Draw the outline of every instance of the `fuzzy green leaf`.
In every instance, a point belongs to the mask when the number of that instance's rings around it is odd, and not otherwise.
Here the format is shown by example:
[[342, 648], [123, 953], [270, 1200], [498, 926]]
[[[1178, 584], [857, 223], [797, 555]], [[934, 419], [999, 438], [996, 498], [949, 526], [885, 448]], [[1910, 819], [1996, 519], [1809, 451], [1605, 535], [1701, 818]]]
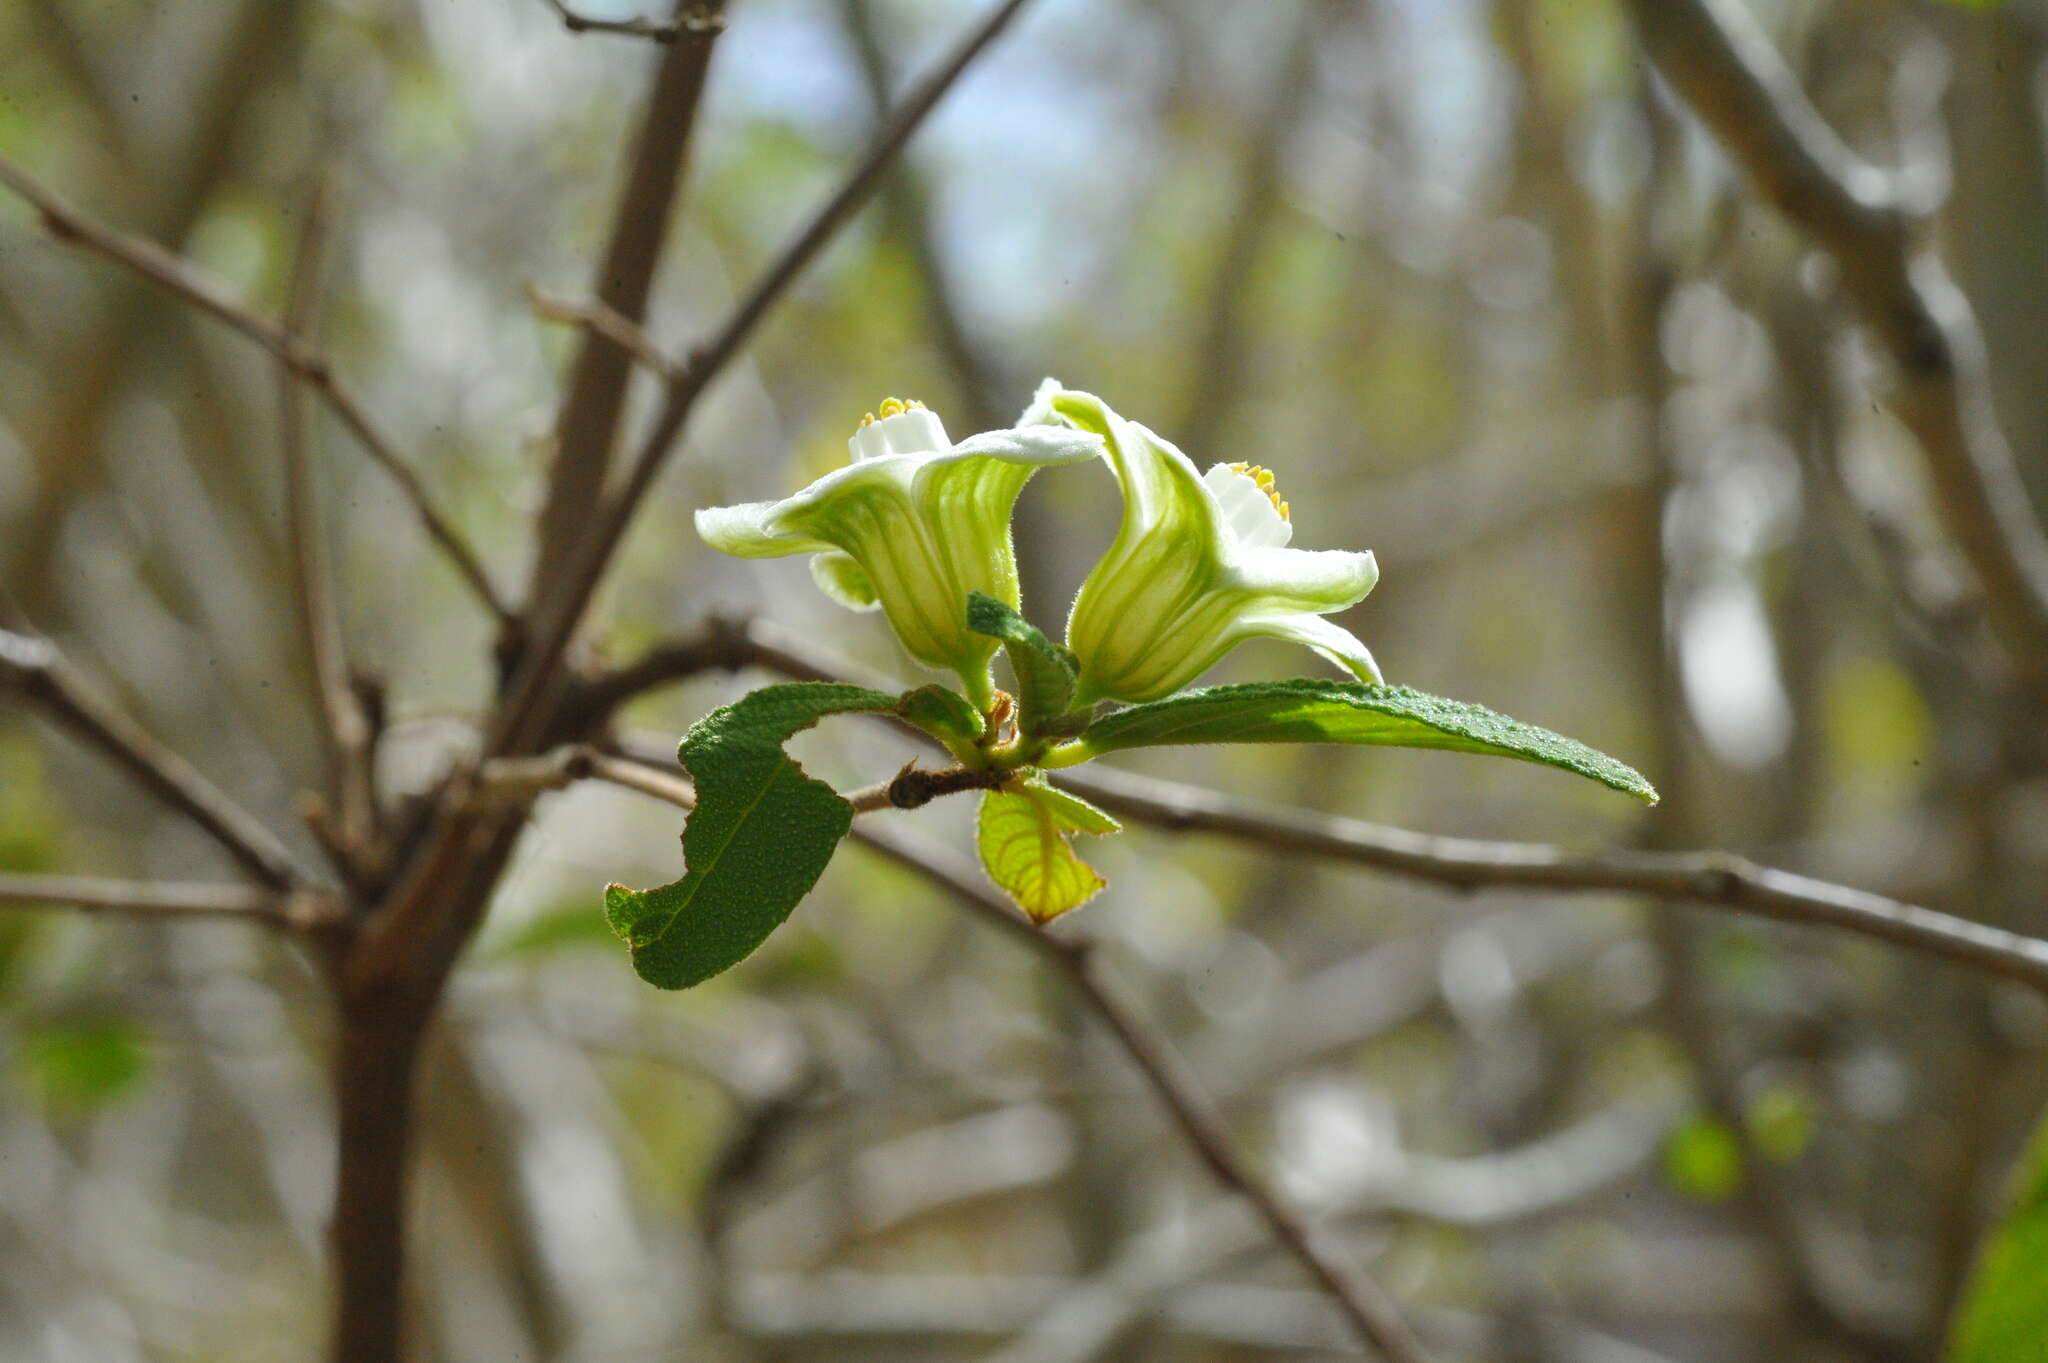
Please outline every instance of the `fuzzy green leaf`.
[[987, 792], [978, 819], [977, 849], [988, 874], [1036, 922], [1043, 923], [1082, 904], [1105, 885], [1102, 876], [1076, 856], [1069, 840], [1073, 832], [1104, 834], [1119, 831], [1120, 825], [1110, 816], [1084, 801], [1039, 782], [1020, 782], [1007, 789]]
[[1207, 688], [1115, 711], [1090, 726], [1076, 742], [1057, 748], [1044, 765], [1065, 766], [1121, 749], [1163, 745], [1217, 743], [1338, 743], [1440, 749], [1512, 758], [1549, 765], [1579, 774], [1652, 804], [1658, 798], [1652, 785], [1634, 769], [1578, 742], [1472, 704], [1450, 700], [1403, 687], [1298, 679]]
[[697, 803], [687, 819], [683, 837], [686, 872], [681, 881], [639, 892], [614, 884], [606, 890], [606, 911], [613, 930], [629, 943], [636, 972], [657, 988], [682, 989], [716, 975], [751, 954], [811, 890], [852, 823], [853, 807], [824, 783], [808, 776], [781, 748], [790, 737], [831, 713], [893, 711], [897, 697], [855, 686], [803, 682], [763, 688], [703, 718], [684, 737], [678, 755], [696, 783]]
[[2016, 1169], [2014, 1202], [2005, 1220], [1987, 1239], [1973, 1269], [1970, 1284], [1957, 1310], [1946, 1356], [1947, 1363], [2016, 1363], [2048, 1356], [2048, 1233], [2048, 1119], [2043, 1120]]
[[903, 694], [898, 700], [897, 713], [907, 722], [948, 743], [957, 742], [971, 743], [980, 738], [986, 730], [985, 718], [958, 692], [940, 684], [929, 684]]
[[1078, 669], [1073, 653], [1052, 642], [1010, 606], [976, 591], [968, 597], [967, 624], [971, 631], [1001, 640], [1018, 684], [1019, 732], [1034, 738], [1072, 708]]

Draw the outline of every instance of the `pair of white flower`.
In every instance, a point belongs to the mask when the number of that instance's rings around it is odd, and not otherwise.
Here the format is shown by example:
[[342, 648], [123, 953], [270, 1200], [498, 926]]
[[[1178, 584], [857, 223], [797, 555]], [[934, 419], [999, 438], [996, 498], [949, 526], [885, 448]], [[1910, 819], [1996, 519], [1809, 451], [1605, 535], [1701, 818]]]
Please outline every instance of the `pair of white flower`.
[[938, 417], [920, 404], [889, 401], [851, 437], [852, 462], [788, 499], [701, 510], [697, 530], [713, 548], [749, 559], [811, 553], [814, 577], [828, 594], [856, 610], [882, 609], [908, 653], [926, 665], [959, 673], [970, 701], [986, 710], [994, 698], [988, 669], [998, 642], [966, 628], [967, 596], [978, 591], [1016, 608], [1020, 597], [1009, 524], [1017, 497], [1037, 468], [1106, 457], [1122, 488], [1124, 507], [1119, 533], [1079, 590], [1069, 617], [1066, 642], [1079, 664], [1076, 708], [1102, 700], [1148, 702], [1177, 692], [1246, 638], [1275, 637], [1308, 645], [1365, 682], [1383, 680], [1363, 642], [1321, 616], [1353, 605], [1371, 590], [1379, 574], [1372, 553], [1291, 550], [1289, 513], [1264, 469], [1219, 463], [1202, 476], [1182, 451], [1095, 397], [1046, 380], [1016, 426], [951, 443]]

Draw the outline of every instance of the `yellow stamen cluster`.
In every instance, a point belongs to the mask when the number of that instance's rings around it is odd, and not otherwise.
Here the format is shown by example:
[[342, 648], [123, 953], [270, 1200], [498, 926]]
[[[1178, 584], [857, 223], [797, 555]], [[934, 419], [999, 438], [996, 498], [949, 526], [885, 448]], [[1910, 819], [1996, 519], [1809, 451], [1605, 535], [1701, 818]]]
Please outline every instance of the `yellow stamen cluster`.
[[[924, 410], [926, 406], [922, 401], [914, 399], [908, 400], [899, 399], [892, 396], [883, 400], [879, 407], [880, 419], [885, 419], [914, 410]], [[863, 429], [879, 420], [875, 412], [864, 413], [859, 425]]]
[[1228, 465], [1233, 471], [1251, 478], [1268, 497], [1283, 521], [1291, 521], [1289, 504], [1278, 495], [1275, 477], [1271, 471], [1261, 466], [1240, 462], [1234, 462]]

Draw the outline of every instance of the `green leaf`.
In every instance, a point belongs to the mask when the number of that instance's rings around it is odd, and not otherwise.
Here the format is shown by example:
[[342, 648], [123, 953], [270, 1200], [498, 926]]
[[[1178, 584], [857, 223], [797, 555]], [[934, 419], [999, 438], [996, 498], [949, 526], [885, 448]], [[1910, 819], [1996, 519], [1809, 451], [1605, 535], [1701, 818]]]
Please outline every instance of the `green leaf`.
[[1076, 856], [1069, 841], [1072, 833], [1104, 834], [1119, 831], [1120, 825], [1110, 816], [1083, 800], [1039, 782], [1026, 781], [985, 795], [979, 814], [977, 848], [987, 874], [1035, 921], [1042, 924], [1080, 905], [1105, 886], [1102, 876]]
[[2015, 1172], [2015, 1198], [2006, 1219], [1990, 1234], [1973, 1268], [1970, 1281], [1957, 1310], [1945, 1358], [1948, 1363], [2016, 1363], [2048, 1357], [2048, 1237], [2048, 1120], [2041, 1122]]
[[52, 1108], [78, 1112], [111, 1102], [130, 1092], [148, 1071], [148, 1055], [143, 1034], [134, 1022], [116, 1015], [66, 1021], [31, 1032], [23, 1041], [18, 1060], [29, 1086]]
[[1068, 766], [1116, 750], [1161, 745], [1217, 743], [1336, 743], [1440, 749], [1514, 758], [1563, 768], [1653, 804], [1658, 797], [1650, 783], [1633, 769], [1578, 742], [1472, 704], [1445, 699], [1407, 688], [1298, 678], [1290, 681], [1223, 686], [1186, 692], [1167, 699], [1117, 710], [1092, 724], [1077, 741], [1054, 750], [1043, 765]]
[[1060, 822], [1075, 831], [1095, 835], [1107, 835], [1122, 832], [1122, 824], [1111, 815], [1078, 796], [1051, 786], [1041, 776], [1029, 780], [1028, 787], [1035, 797], [1049, 805]]
[[682, 989], [716, 975], [753, 953], [814, 886], [851, 824], [853, 808], [826, 784], [806, 775], [781, 749], [786, 740], [831, 713], [894, 711], [897, 697], [849, 685], [802, 683], [766, 687], [704, 717], [684, 738], [678, 755], [696, 783], [697, 803], [686, 822], [683, 838], [686, 873], [680, 881], [643, 892], [614, 884], [606, 888], [606, 914], [615, 932], [629, 943], [636, 972], [657, 988]]
[[1741, 1146], [1734, 1132], [1723, 1122], [1703, 1115], [1694, 1117], [1674, 1129], [1667, 1138], [1663, 1154], [1664, 1175], [1675, 1190], [1694, 1201], [1711, 1204], [1725, 1202], [1741, 1188], [1745, 1173]]
[[1019, 732], [1028, 737], [1037, 737], [1072, 708], [1078, 669], [1073, 653], [1053, 643], [1010, 606], [978, 592], [968, 594], [967, 623], [970, 630], [1002, 641], [1018, 684]]
[[986, 723], [982, 714], [960, 694], [943, 685], [930, 684], [902, 694], [897, 703], [897, 712], [906, 721], [950, 744], [954, 742], [972, 743], [985, 733]]

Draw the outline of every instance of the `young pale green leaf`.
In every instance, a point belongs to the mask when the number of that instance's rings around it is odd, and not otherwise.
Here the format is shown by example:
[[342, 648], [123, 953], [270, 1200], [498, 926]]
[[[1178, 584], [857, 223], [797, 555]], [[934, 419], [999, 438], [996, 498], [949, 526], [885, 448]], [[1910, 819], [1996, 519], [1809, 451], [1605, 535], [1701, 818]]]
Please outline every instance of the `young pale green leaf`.
[[897, 712], [904, 720], [949, 744], [956, 742], [972, 743], [984, 734], [987, 725], [982, 714], [959, 693], [941, 684], [928, 684], [903, 694], [897, 702]]
[[979, 814], [977, 848], [989, 878], [1010, 895], [1033, 921], [1043, 923], [1080, 905], [1104, 887], [1103, 877], [1075, 855], [1070, 842], [1071, 833], [1107, 834], [1120, 830], [1116, 820], [1084, 801], [1039, 782], [1019, 782], [1006, 789], [987, 792]]
[[802, 683], [766, 687], [704, 717], [684, 738], [678, 755], [696, 783], [697, 804], [687, 819], [683, 837], [686, 873], [679, 882], [640, 892], [615, 884], [606, 889], [607, 918], [631, 949], [635, 969], [647, 982], [668, 990], [688, 987], [730, 968], [755, 950], [813, 887], [852, 822], [853, 808], [826, 784], [806, 775], [781, 749], [786, 740], [831, 713], [894, 711], [897, 697], [849, 685]]
[[1050, 806], [1057, 820], [1072, 830], [1093, 835], [1107, 835], [1122, 832], [1122, 824], [1111, 815], [1078, 796], [1051, 786], [1040, 778], [1029, 781], [1029, 788], [1036, 798]]
[[968, 596], [967, 623], [970, 630], [1002, 641], [1018, 684], [1019, 731], [1028, 737], [1036, 737], [1072, 707], [1078, 668], [1072, 652], [1052, 642], [1009, 605], [976, 591]]
[[1115, 711], [1091, 725], [1078, 740], [1055, 749], [1043, 765], [1068, 766], [1112, 751], [1147, 746], [1214, 743], [1338, 743], [1439, 749], [1513, 758], [1563, 768], [1653, 804], [1658, 796], [1648, 781], [1632, 768], [1578, 742], [1477, 706], [1401, 687], [1300, 679], [1209, 688]]
[[2003, 1223], [1988, 1237], [1972, 1271], [1970, 1283], [1956, 1312], [1945, 1358], [1948, 1363], [2006, 1363], [2043, 1357], [2048, 1334], [2048, 1200], [2048, 1119], [2043, 1119], [2016, 1169], [2014, 1202]]

